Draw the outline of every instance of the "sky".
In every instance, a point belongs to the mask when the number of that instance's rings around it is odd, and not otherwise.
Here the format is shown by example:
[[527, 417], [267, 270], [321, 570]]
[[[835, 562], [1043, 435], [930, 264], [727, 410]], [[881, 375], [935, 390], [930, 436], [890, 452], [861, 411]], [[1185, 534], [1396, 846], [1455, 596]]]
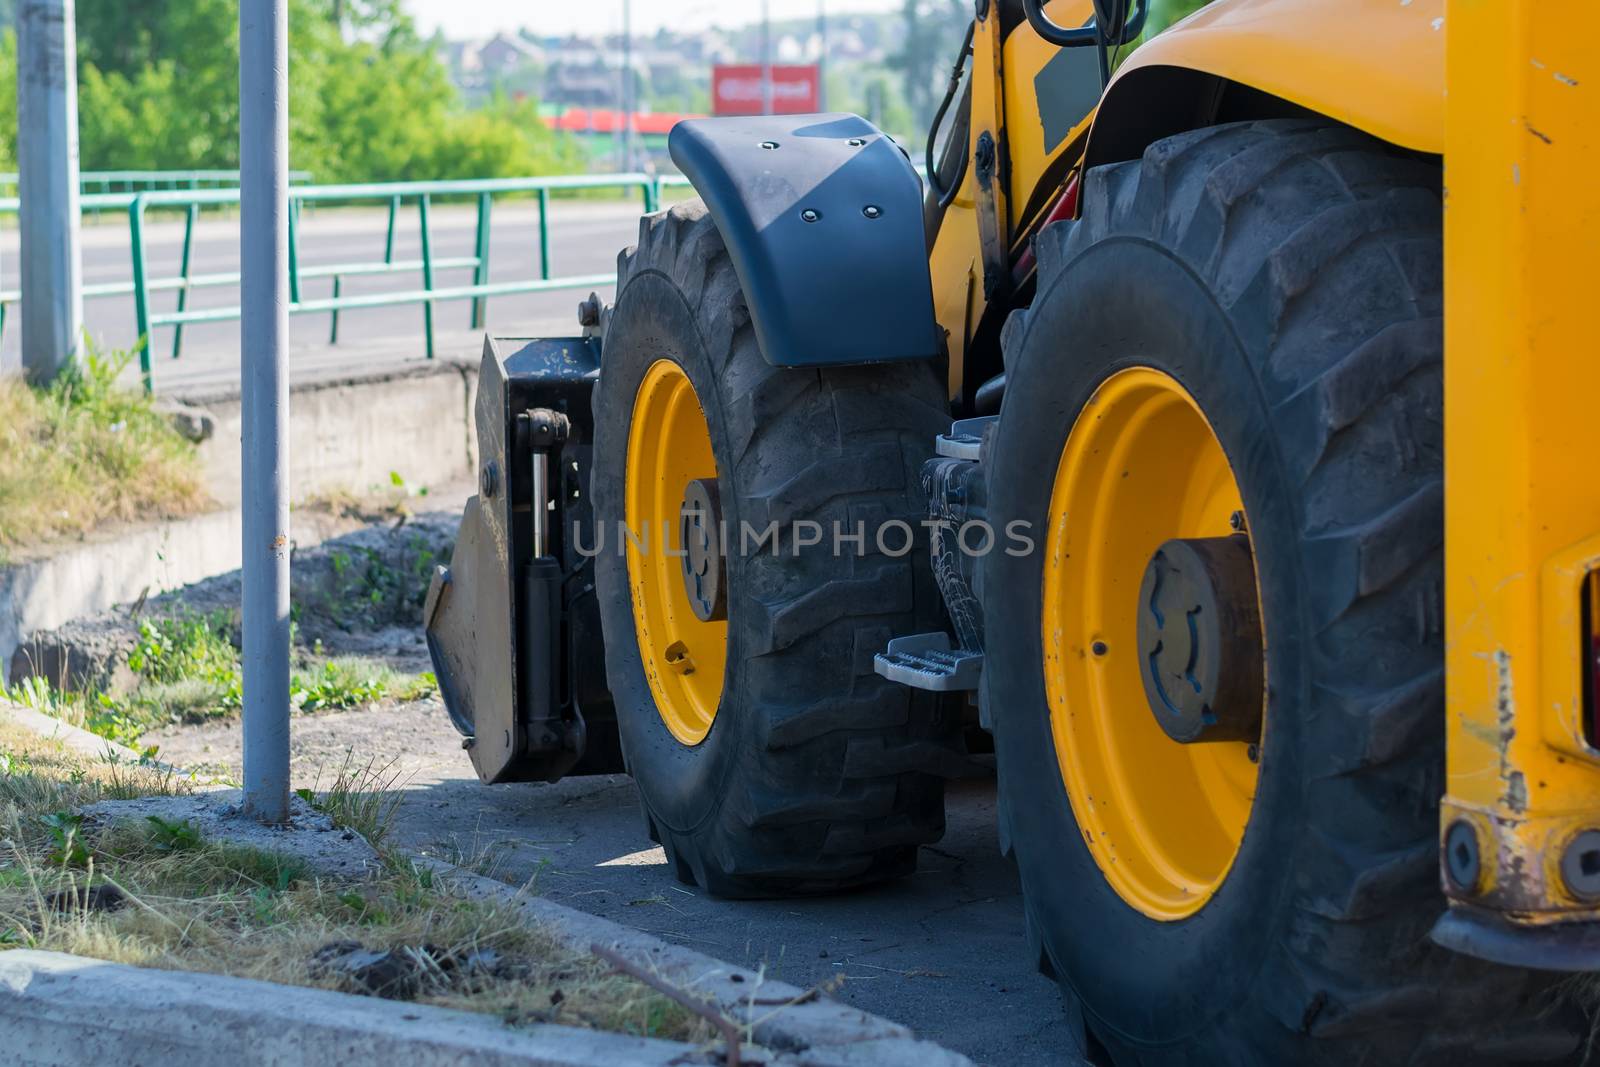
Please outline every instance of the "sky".
[[[404, 0], [425, 36], [440, 28], [448, 38], [487, 37], [500, 30], [513, 30], [523, 25], [550, 34], [617, 32], [621, 29], [623, 0]], [[710, 25], [732, 26], [753, 22], [760, 17], [761, 5], [757, 0], [632, 0], [634, 32], [647, 35], [664, 26], [685, 30], [700, 29]], [[903, 6], [902, 0], [769, 0], [773, 20], [814, 17], [824, 2], [829, 14], [896, 10]]]

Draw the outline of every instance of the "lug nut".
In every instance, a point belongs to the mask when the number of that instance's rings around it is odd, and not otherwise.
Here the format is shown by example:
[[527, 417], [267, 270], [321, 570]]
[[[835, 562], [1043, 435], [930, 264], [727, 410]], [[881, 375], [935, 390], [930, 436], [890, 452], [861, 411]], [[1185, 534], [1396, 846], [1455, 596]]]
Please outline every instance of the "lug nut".
[[1574, 896], [1586, 902], [1600, 901], [1600, 830], [1585, 830], [1577, 835], [1566, 848], [1561, 861], [1561, 870], [1563, 881]]
[[1481, 873], [1480, 851], [1476, 832], [1471, 823], [1464, 819], [1453, 822], [1446, 833], [1444, 856], [1446, 873], [1452, 886], [1461, 892], [1471, 892], [1476, 889]]
[[801, 218], [808, 223], [814, 223], [820, 220], [822, 214], [814, 209], [804, 209], [801, 214]]

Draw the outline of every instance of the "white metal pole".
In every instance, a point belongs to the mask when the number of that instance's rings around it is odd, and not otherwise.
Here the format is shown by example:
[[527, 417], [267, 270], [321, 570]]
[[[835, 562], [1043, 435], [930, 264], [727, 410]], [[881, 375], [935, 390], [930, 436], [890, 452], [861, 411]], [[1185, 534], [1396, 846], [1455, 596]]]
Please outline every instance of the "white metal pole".
[[243, 500], [243, 731], [244, 797], [247, 812], [265, 823], [283, 823], [288, 819], [290, 615], [286, 345], [288, 338], [288, 193], [287, 0], [240, 0], [240, 118]]
[[79, 154], [74, 14], [74, 0], [21, 0], [17, 8], [19, 197], [21, 201], [20, 235], [21, 343], [23, 365], [30, 381], [50, 382], [77, 358], [82, 336], [81, 265], [79, 231]]
[[621, 170], [628, 171], [634, 169], [633, 146], [633, 115], [636, 110], [632, 62], [631, 0], [623, 0], [622, 15], [623, 20], [622, 29], [622, 127], [620, 134], [623, 156]]
[[770, 0], [762, 0], [761, 73], [763, 114], [770, 115], [775, 113], [772, 74]]
[[819, 37], [818, 68], [818, 112], [827, 112], [827, 84], [828, 34], [826, 7], [826, 0], [818, 0], [818, 33]]

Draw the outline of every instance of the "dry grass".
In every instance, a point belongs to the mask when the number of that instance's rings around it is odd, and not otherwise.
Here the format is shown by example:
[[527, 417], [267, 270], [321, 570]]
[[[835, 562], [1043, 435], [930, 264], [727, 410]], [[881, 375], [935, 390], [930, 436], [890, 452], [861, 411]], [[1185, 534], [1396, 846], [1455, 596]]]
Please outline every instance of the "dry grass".
[[387, 484], [369, 486], [364, 492], [349, 486], [335, 486], [323, 489], [295, 503], [294, 511], [320, 513], [343, 519], [354, 520], [369, 524], [410, 519], [418, 508], [426, 508], [429, 487], [411, 485], [400, 472], [390, 472]]
[[128, 357], [101, 358], [91, 353], [80, 373], [41, 390], [15, 380], [0, 381], [0, 554], [70, 536], [81, 535], [105, 523], [155, 519], [196, 512], [208, 503], [195, 450], [141, 394], [117, 388], [115, 382]]
[[344, 761], [334, 775], [332, 783], [325, 791], [320, 789], [320, 776], [310, 789], [297, 790], [297, 795], [331, 817], [336, 825], [353, 829], [376, 848], [382, 847], [390, 831], [401, 800], [400, 790], [405, 784], [393, 761], [379, 765], [375, 758], [359, 763], [352, 749], [347, 749]]
[[[713, 1036], [708, 1024], [671, 1000], [527, 925], [510, 905], [461, 899], [427, 870], [385, 853], [383, 871], [365, 880], [318, 878], [295, 859], [245, 847], [203, 840], [191, 825], [151, 821], [98, 826], [78, 820], [72, 809], [97, 799], [178, 791], [185, 783], [147, 768], [79, 761], [50, 742], [0, 728], [0, 750], [7, 762], [0, 788], [0, 948], [33, 947], [164, 969], [193, 970], [360, 993], [375, 992], [373, 976], [318, 963], [318, 953], [356, 949], [398, 961], [403, 978], [377, 991], [406, 1000], [491, 1014], [510, 1025], [554, 1023], [703, 1043]], [[329, 789], [312, 797], [335, 821], [381, 837], [393, 812], [392, 772], [348, 759]]]
[[[188, 793], [193, 783], [168, 769], [154, 764], [121, 762], [105, 758], [89, 760], [73, 753], [56, 741], [43, 738], [0, 719], [0, 826], [32, 822], [55, 811], [72, 810], [96, 801]], [[11, 834], [0, 830], [0, 836], [10, 838]]]

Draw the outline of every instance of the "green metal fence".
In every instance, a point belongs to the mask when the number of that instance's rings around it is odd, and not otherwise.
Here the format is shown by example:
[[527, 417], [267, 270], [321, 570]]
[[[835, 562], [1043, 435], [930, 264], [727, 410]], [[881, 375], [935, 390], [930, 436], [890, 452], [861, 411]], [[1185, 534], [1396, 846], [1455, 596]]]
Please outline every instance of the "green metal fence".
[[[554, 277], [550, 245], [550, 199], [553, 192], [592, 189], [637, 189], [645, 213], [657, 209], [663, 186], [679, 182], [638, 172], [606, 175], [290, 187], [289, 255], [291, 314], [330, 313], [330, 342], [338, 342], [338, 316], [342, 310], [422, 303], [426, 356], [434, 358], [434, 304], [439, 301], [471, 300], [471, 329], [481, 329], [488, 297], [605, 286], [615, 282], [615, 274]], [[127, 212], [132, 279], [128, 281], [83, 286], [83, 297], [134, 296], [141, 376], [146, 391], [154, 391], [150, 342], [154, 328], [173, 327], [172, 358], [180, 356], [185, 324], [238, 320], [242, 310], [240, 306], [188, 309], [188, 292], [205, 287], [238, 287], [239, 272], [194, 275], [190, 269], [195, 225], [203, 208], [238, 205], [238, 188], [87, 194], [81, 198], [83, 210], [121, 210]], [[358, 204], [375, 202], [388, 207], [383, 260], [300, 267], [299, 263], [299, 218], [306, 204]], [[537, 196], [538, 278], [490, 282], [489, 259], [492, 207], [495, 197], [520, 194]], [[435, 198], [466, 199], [476, 204], [477, 217], [473, 255], [458, 257], [434, 257], [428, 216]], [[152, 209], [182, 210], [186, 218], [177, 277], [152, 277], [146, 259], [146, 214]], [[344, 278], [420, 272], [421, 288], [344, 296]], [[406, 207], [415, 206], [420, 233], [420, 259], [396, 260], [394, 256], [398, 218]], [[308, 299], [301, 294], [305, 281], [331, 278], [332, 290], [328, 298]], [[440, 287], [436, 282], [439, 271], [471, 270], [471, 284]], [[176, 290], [176, 309], [158, 313], [151, 304], [153, 294]], [[5, 327], [6, 307], [20, 298], [20, 291], [0, 291], [0, 334]], [[0, 215], [16, 213], [21, 205], [16, 198], [0, 199]]]
[[[240, 173], [235, 170], [118, 170], [114, 171], [80, 171], [80, 192], [85, 194], [123, 192], [130, 193], [160, 189], [195, 189], [238, 186]], [[19, 178], [17, 172], [0, 173], [0, 192], [7, 196], [17, 196]], [[290, 171], [290, 183], [309, 183], [313, 175], [306, 171]]]

